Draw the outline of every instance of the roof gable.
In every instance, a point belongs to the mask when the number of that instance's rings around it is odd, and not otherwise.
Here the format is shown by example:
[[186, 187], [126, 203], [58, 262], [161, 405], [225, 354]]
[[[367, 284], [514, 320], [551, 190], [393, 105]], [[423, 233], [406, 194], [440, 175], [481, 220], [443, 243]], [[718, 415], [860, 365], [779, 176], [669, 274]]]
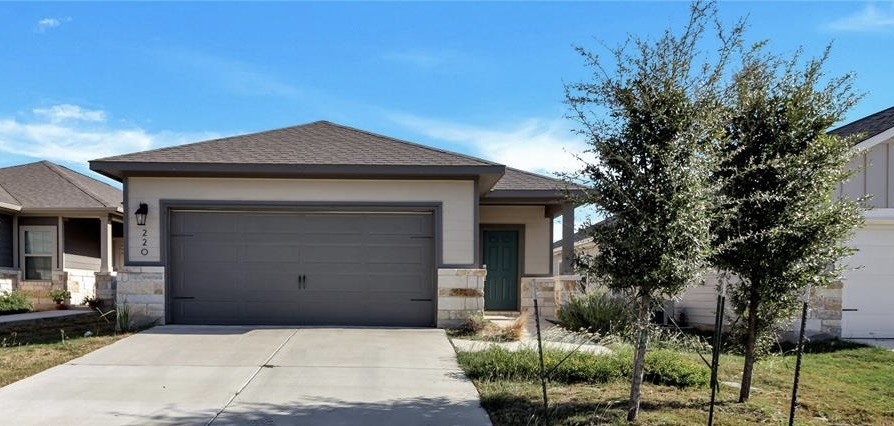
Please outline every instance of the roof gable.
[[4, 197], [4, 192], [24, 210], [31, 209], [119, 209], [123, 198], [121, 191], [107, 184], [47, 161], [41, 161], [22, 165], [8, 167], [0, 169], [0, 200]]
[[894, 107], [890, 107], [842, 126], [830, 131], [829, 134], [845, 137], [860, 134], [864, 135], [857, 145], [858, 149], [865, 149], [889, 139], [894, 136]]
[[307, 124], [260, 132], [104, 158], [94, 161], [99, 162], [146, 162], [185, 163], [322, 165], [444, 166], [494, 166], [499, 164], [493, 162], [392, 138], [326, 121], [318, 121]]

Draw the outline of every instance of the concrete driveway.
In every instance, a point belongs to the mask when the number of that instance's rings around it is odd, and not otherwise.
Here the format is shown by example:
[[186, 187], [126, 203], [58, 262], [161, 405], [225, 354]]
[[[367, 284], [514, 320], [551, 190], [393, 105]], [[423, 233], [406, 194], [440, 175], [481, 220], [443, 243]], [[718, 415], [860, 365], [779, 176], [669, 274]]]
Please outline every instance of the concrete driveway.
[[480, 405], [477, 390], [458, 368], [453, 350], [442, 329], [291, 328], [187, 326], [162, 326], [134, 335], [85, 356], [0, 389], [3, 423], [15, 424], [115, 425], [119, 424], [316, 425], [386, 424], [393, 425], [490, 425], [490, 421]]

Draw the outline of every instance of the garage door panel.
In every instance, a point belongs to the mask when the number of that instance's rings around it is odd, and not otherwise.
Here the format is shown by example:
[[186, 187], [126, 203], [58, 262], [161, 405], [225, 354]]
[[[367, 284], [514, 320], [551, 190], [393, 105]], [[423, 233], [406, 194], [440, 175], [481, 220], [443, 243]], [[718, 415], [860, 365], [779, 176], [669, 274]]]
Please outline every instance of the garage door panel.
[[377, 263], [392, 264], [409, 265], [422, 264], [427, 257], [423, 247], [416, 245], [395, 245], [369, 244], [368, 256], [365, 260], [369, 263]]
[[894, 338], [894, 225], [868, 224], [865, 228], [858, 230], [852, 244], [860, 250], [844, 262], [850, 266], [860, 268], [846, 272], [842, 290], [842, 338]]
[[302, 253], [302, 248], [298, 242], [284, 243], [268, 243], [263, 243], [252, 244], [244, 243], [240, 244], [240, 258], [246, 262], [263, 263], [267, 264], [274, 263], [279, 263], [290, 264], [300, 260]]
[[347, 214], [313, 213], [270, 214], [249, 212], [173, 212], [171, 232], [184, 237], [172, 237], [172, 317], [174, 323], [219, 324], [320, 324], [429, 326], [434, 324], [434, 257], [433, 220], [431, 214], [405, 214], [353, 213]]
[[361, 264], [364, 259], [364, 249], [355, 244], [305, 244], [306, 254], [302, 261], [308, 263], [346, 264]]
[[365, 224], [362, 222], [345, 220], [346, 214], [315, 214], [311, 213], [302, 215], [301, 221], [303, 233], [310, 235], [363, 235]]
[[236, 231], [236, 217], [229, 215], [217, 215], [211, 216], [198, 212], [178, 212], [178, 217], [176, 223], [172, 223], [172, 232], [179, 233], [187, 231], [194, 233], [201, 233], [205, 232], [212, 233], [230, 233]]
[[295, 228], [298, 220], [294, 215], [282, 214], [241, 214], [235, 219], [236, 223], [234, 229], [240, 233], [247, 234], [262, 234], [279, 235], [300, 234], [300, 229]]
[[430, 235], [429, 228], [426, 217], [417, 215], [378, 215], [370, 218], [367, 232], [371, 235]]

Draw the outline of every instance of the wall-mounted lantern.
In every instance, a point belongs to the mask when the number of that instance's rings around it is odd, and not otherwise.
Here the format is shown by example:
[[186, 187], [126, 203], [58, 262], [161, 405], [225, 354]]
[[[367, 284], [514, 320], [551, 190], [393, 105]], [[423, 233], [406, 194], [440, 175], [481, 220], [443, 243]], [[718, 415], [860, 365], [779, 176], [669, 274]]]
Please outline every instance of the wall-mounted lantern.
[[138, 209], [134, 212], [135, 216], [137, 225], [141, 226], [145, 226], [148, 212], [148, 205], [145, 203], [140, 203]]

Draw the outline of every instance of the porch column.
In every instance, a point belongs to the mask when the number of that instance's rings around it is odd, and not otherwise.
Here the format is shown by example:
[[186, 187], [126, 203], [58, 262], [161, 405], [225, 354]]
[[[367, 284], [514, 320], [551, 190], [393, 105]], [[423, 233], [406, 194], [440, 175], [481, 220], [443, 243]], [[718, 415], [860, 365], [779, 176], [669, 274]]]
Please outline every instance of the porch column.
[[104, 215], [99, 218], [101, 223], [100, 230], [100, 246], [101, 250], [100, 257], [101, 263], [100, 268], [100, 272], [112, 272], [112, 261], [113, 257], [112, 248], [112, 223], [109, 219], [109, 215]]
[[566, 203], [562, 205], [562, 218], [563, 222], [562, 227], [562, 267], [559, 275], [572, 275], [574, 272], [573, 262], [574, 254], [574, 204], [570, 203]]

